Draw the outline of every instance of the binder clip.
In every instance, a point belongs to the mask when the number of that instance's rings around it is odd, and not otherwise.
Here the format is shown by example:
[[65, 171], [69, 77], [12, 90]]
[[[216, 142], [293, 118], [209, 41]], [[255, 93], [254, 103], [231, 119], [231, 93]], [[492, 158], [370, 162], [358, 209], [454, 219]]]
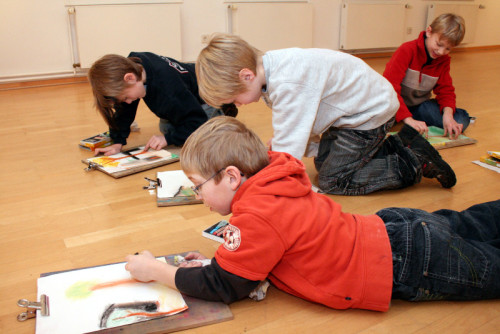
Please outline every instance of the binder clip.
[[18, 321], [24, 321], [28, 319], [36, 317], [36, 311], [40, 309], [40, 314], [43, 316], [50, 316], [49, 307], [49, 299], [47, 295], [43, 294], [40, 297], [40, 302], [31, 302], [25, 299], [20, 299], [17, 304], [21, 307], [25, 307], [27, 308], [26, 312], [23, 312], [18, 315], [17, 318]]
[[145, 178], [149, 183], [149, 185], [147, 186], [143, 186], [143, 189], [148, 190], [153, 190], [157, 188], [162, 186], [161, 184], [161, 180], [157, 178], [156, 180], [150, 179], [146, 177]]
[[99, 165], [93, 162], [89, 161], [88, 164], [88, 165], [85, 169], [84, 167], [84, 171], [88, 172], [93, 170], [97, 169], [97, 168]]

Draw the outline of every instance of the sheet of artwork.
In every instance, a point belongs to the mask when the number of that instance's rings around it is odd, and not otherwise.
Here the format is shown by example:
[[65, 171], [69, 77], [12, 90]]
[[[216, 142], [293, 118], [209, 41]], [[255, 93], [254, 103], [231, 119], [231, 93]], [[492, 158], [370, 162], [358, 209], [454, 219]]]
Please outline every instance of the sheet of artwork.
[[182, 170], [173, 170], [175, 171], [157, 172], [157, 178], [161, 180], [161, 186], [157, 188], [158, 197], [163, 198], [173, 197], [177, 196], [181, 194], [189, 196], [193, 194], [191, 187], [195, 185], [189, 180]]
[[[433, 126], [428, 126], [428, 134], [427, 141], [437, 150], [459, 146], [473, 144], [477, 142], [475, 139], [468, 137], [463, 134], [459, 135], [457, 139], [451, 139], [447, 136], [444, 135], [444, 130], [440, 128]], [[397, 132], [389, 132], [388, 135], [393, 135], [397, 134]]]
[[477, 143], [475, 139], [468, 137], [463, 134], [459, 135], [457, 139], [451, 139], [447, 136], [444, 135], [444, 130], [440, 128], [433, 126], [429, 126], [428, 136], [428, 140], [434, 148], [438, 149], [459, 146]]
[[49, 297], [50, 316], [36, 316], [36, 334], [59, 334], [86, 333], [176, 314], [187, 309], [188, 307], [182, 296], [178, 291], [155, 282], [145, 283], [135, 281], [125, 269], [125, 263], [115, 264], [64, 272], [38, 278], [38, 299], [42, 293]]
[[189, 204], [197, 204], [203, 202], [197, 198], [192, 188], [194, 185], [187, 177], [182, 170], [172, 170], [174, 171], [157, 172], [157, 178], [160, 182], [159, 185], [156, 189], [157, 195], [157, 206], [169, 206]]
[[89, 161], [98, 165], [106, 172], [110, 174], [155, 163], [164, 160], [170, 160], [175, 158], [171, 152], [166, 150], [160, 150], [158, 151], [150, 149], [148, 151], [144, 151], [144, 145], [133, 150], [126, 151], [110, 156], [102, 156], [86, 159]]

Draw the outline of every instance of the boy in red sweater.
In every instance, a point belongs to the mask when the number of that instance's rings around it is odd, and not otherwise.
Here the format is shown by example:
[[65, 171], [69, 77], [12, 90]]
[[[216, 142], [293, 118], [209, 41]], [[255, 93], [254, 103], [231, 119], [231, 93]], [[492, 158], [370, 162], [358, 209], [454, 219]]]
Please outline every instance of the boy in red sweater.
[[[436, 126], [444, 129], [444, 133], [455, 139], [468, 127], [471, 119], [465, 110], [456, 108], [456, 98], [455, 91], [450, 74], [450, 59], [449, 52], [462, 41], [465, 34], [465, 24], [462, 17], [452, 14], [442, 14], [434, 20], [426, 30], [420, 33], [418, 39], [402, 44], [393, 55], [387, 64], [383, 74], [393, 85], [399, 97], [400, 107], [396, 114], [396, 122], [402, 121], [423, 134], [427, 134], [428, 126]], [[435, 99], [431, 99], [431, 92], [435, 93]]]
[[[278, 288], [297, 297], [338, 309], [357, 308], [381, 311], [388, 310], [391, 298], [411, 300], [449, 299], [464, 300], [500, 298], [500, 201], [479, 204], [462, 212], [443, 210], [431, 213], [415, 209], [389, 208], [367, 216], [342, 212], [340, 205], [327, 196], [313, 192], [303, 163], [287, 153], [268, 151], [257, 135], [236, 119], [223, 116], [211, 119], [192, 134], [183, 147], [180, 158], [183, 171], [195, 183], [194, 192], [210, 209], [224, 215], [233, 214], [224, 233], [224, 242], [218, 249], [208, 266], [178, 268], [156, 260], [149, 251], [127, 256], [126, 269], [139, 281], [158, 281], [191, 296], [229, 303], [248, 296], [262, 281], [268, 279]], [[195, 253], [186, 256], [187, 260], [205, 259], [202, 255]]]

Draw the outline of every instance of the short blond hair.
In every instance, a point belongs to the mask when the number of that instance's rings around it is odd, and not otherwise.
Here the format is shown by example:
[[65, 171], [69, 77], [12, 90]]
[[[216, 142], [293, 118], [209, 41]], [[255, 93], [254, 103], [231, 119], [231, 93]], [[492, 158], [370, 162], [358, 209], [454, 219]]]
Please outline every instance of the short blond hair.
[[234, 35], [218, 33], [213, 35], [209, 43], [199, 54], [196, 64], [196, 74], [201, 98], [208, 104], [214, 107], [220, 107], [225, 101], [229, 100], [246, 91], [246, 87], [240, 79], [239, 74], [242, 69], [247, 68], [257, 74], [257, 66], [260, 61], [261, 52], [239, 37]]
[[465, 23], [464, 19], [460, 16], [450, 13], [445, 13], [447, 14], [442, 14], [433, 20], [433, 22], [429, 25], [433, 33], [441, 34], [441, 38], [445, 39], [453, 46], [458, 46], [462, 41], [465, 35]]
[[[180, 155], [180, 162], [182, 170], [186, 173], [195, 173], [207, 178], [215, 174], [219, 171], [229, 166], [235, 166], [247, 177], [251, 177], [269, 164], [269, 158], [267, 153], [267, 149], [258, 136], [241, 122], [233, 117], [225, 116], [219, 116], [211, 119], [205, 123], [189, 136], [182, 148]], [[213, 178], [216, 183], [220, 182], [222, 176], [219, 174]]]

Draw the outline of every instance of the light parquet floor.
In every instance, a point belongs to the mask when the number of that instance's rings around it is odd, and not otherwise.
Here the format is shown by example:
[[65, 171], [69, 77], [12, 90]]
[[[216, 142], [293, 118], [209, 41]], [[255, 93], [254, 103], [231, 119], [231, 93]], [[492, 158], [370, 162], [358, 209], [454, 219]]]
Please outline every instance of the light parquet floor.
[[[19, 298], [36, 299], [36, 279], [41, 273], [123, 261], [127, 254], [147, 249], [158, 255], [195, 250], [212, 257], [218, 244], [201, 236], [201, 230], [221, 218], [201, 205], [156, 208], [155, 198], [141, 187], [147, 184], [143, 177], [155, 177], [155, 171], [180, 169], [178, 163], [115, 180], [100, 172], [84, 172], [81, 160], [92, 155], [76, 146], [80, 139], [105, 130], [104, 123], [93, 108], [90, 87], [85, 83], [56, 86], [0, 91], [0, 143], [2, 160], [0, 170], [0, 333], [35, 333], [35, 320], [17, 323], [16, 316], [23, 310], [16, 305]], [[258, 303], [246, 299], [231, 305], [235, 320], [190, 330], [190, 333], [485, 333], [498, 333], [500, 326], [500, 301], [412, 303], [394, 300], [390, 312], [382, 313], [357, 310], [337, 311], [298, 299], [271, 287], [267, 299]], [[478, 118], [465, 134], [478, 140], [477, 144], [439, 151], [456, 171], [459, 183], [450, 190], [441, 188], [435, 180], [424, 179], [422, 183], [400, 191], [389, 191], [358, 197], [330, 196], [343, 205], [345, 211], [368, 214], [389, 206], [407, 206], [430, 210], [445, 208], [460, 210], [478, 202], [498, 199], [500, 194], [500, 175], [471, 163], [488, 150], [500, 150], [500, 134], [498, 96], [500, 89], [500, 50], [460, 52], [453, 54], [452, 73], [458, 97], [458, 104]], [[266, 141], [272, 136], [271, 114], [263, 102], [240, 108], [238, 118], [250, 126]], [[143, 145], [152, 133], [157, 132], [157, 119], [141, 104], [137, 120], [142, 131], [131, 135], [129, 145]], [[388, 58], [375, 58], [365, 60], [381, 73]], [[318, 177], [310, 158], [304, 160], [313, 182]]]

